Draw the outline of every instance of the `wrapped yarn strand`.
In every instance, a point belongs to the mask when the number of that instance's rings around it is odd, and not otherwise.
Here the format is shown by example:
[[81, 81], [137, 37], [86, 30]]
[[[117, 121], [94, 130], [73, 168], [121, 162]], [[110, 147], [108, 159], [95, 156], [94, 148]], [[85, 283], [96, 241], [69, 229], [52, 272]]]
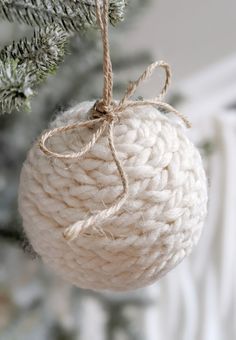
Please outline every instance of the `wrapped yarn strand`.
[[[161, 96], [162, 98], [167, 90], [170, 83], [171, 72], [169, 65], [162, 61], [151, 64], [151, 65], [147, 68], [137, 81], [130, 83], [123, 97], [116, 107], [114, 103], [110, 108], [110, 112], [104, 112], [104, 106], [102, 111], [97, 110], [98, 104], [101, 110], [101, 101], [96, 102], [92, 110], [93, 114], [101, 118], [94, 119], [79, 123], [57, 128], [43, 134], [39, 143], [39, 147], [46, 155], [61, 159], [79, 159], [86, 154], [90, 150], [105, 131], [107, 127], [109, 128], [108, 138], [111, 151], [122, 181], [124, 194], [121, 200], [119, 197], [114, 203], [113, 206], [100, 212], [96, 215], [90, 217], [85, 221], [78, 221], [65, 230], [64, 235], [67, 240], [72, 240], [77, 237], [83, 230], [95, 224], [97, 229], [97, 223], [98, 223], [117, 212], [125, 202], [128, 196], [128, 179], [116, 153], [116, 149], [114, 145], [113, 136], [113, 126], [115, 121], [116, 123], [126, 109], [130, 107], [154, 105], [165, 109], [167, 108], [181, 118], [188, 128], [190, 124], [186, 118], [168, 104], [159, 101]], [[78, 152], [59, 154], [47, 148], [46, 143], [53, 135], [86, 126], [90, 126], [97, 122], [102, 122], [101, 126], [94, 132], [90, 141]], [[130, 96], [134, 94], [139, 85], [144, 81], [151, 77], [152, 73], [159, 67], [163, 67], [166, 72], [166, 81], [160, 94], [156, 99], [138, 102], [129, 101]]]

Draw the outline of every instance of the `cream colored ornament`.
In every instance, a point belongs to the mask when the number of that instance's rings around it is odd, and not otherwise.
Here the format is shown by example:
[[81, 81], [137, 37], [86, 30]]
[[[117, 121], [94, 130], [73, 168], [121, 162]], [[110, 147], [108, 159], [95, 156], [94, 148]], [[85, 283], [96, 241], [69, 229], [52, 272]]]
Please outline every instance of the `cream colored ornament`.
[[[199, 153], [186, 136], [183, 127], [153, 107], [149, 105], [142, 107], [128, 107], [122, 114], [122, 118], [114, 127], [114, 144], [129, 180], [129, 194], [124, 204], [116, 214], [105, 219], [98, 225], [91, 225], [72, 240], [65, 239], [63, 232], [78, 221], [82, 221], [112, 205], [122, 192], [121, 180], [111, 153], [105, 132], [96, 142], [94, 146], [80, 159], [56, 159], [48, 157], [41, 151], [37, 142], [30, 151], [22, 169], [19, 192], [19, 206], [25, 230], [36, 252], [59, 274], [65, 279], [80, 287], [98, 290], [103, 289], [122, 291], [143, 287], [154, 282], [181, 262], [185, 256], [190, 254], [200, 237], [206, 213], [207, 199], [207, 190], [206, 179]], [[76, 152], [88, 143], [97, 127], [96, 125], [73, 130], [53, 136], [48, 142], [48, 147], [58, 153]], [[94, 103], [85, 102], [60, 115], [51, 125], [51, 129], [86, 120]]]
[[[199, 153], [186, 136], [182, 126], [159, 111], [172, 112], [189, 126], [187, 119], [172, 107], [161, 101], [170, 83], [171, 73], [169, 65], [162, 61], [150, 64], [137, 81], [130, 83], [124, 96], [118, 103], [112, 100], [113, 76], [109, 50], [108, 29], [108, 20], [109, 0], [103, 0], [103, 15], [96, 0], [97, 17], [102, 34], [104, 53], [104, 82], [103, 99], [96, 102], [85, 102], [62, 114], [51, 125], [51, 130], [45, 132], [30, 151], [22, 170], [19, 191], [19, 207], [25, 230], [33, 247], [46, 263], [65, 279], [80, 287], [89, 289], [123, 291], [142, 287], [154, 282], [178, 264], [190, 252], [199, 239], [206, 214], [207, 198], [206, 178]], [[135, 101], [129, 100], [139, 85], [151, 76], [155, 69], [160, 67], [165, 70], [166, 78], [163, 89], [158, 97], [150, 100]]]

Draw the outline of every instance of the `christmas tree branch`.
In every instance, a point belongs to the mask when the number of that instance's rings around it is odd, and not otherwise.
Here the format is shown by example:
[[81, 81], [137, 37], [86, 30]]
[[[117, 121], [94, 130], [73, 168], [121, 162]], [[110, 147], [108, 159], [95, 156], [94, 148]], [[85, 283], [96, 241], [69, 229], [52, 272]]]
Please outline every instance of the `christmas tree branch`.
[[33, 93], [32, 88], [36, 80], [30, 76], [29, 69], [24, 65], [20, 65], [17, 60], [10, 59], [4, 62], [0, 61], [0, 112], [4, 113], [6, 112], [10, 112], [15, 109], [18, 110], [22, 107], [29, 108], [29, 100]]
[[65, 32], [56, 26], [49, 26], [49, 27], [35, 31], [32, 39], [23, 38], [17, 42], [14, 41], [11, 45], [7, 46], [0, 51], [0, 60], [5, 61], [12, 58], [16, 60], [21, 64], [25, 62], [29, 63], [33, 63], [37, 69], [41, 72], [43, 72], [45, 68], [47, 73], [49, 69], [50, 70], [54, 70], [58, 63], [62, 61], [65, 51], [65, 45], [68, 38], [69, 34]]
[[[30, 99], [39, 83], [47, 77], [47, 75], [55, 71], [62, 60], [65, 52], [65, 44], [68, 38], [69, 32], [76, 31], [83, 31], [90, 26], [96, 26], [96, 14], [94, 1], [84, 0], [13, 0], [0, 0], [0, 17], [9, 21], [16, 21], [34, 26], [43, 27], [38, 29], [31, 40], [23, 39], [18, 42], [14, 42], [0, 51], [0, 112], [10, 112], [14, 110], [29, 109], [30, 103]], [[112, 24], [122, 20], [124, 14], [125, 0], [111, 0], [110, 5], [109, 17]]]
[[14, 42], [0, 51], [0, 112], [10, 112], [15, 109], [18, 110], [21, 108], [29, 108], [29, 101], [34, 92], [35, 87], [50, 74], [56, 71], [59, 64], [63, 59], [66, 44], [68, 37], [68, 33], [64, 32], [61, 28], [54, 26], [50, 26], [35, 32], [32, 40], [22, 39], [18, 42]]
[[[90, 26], [96, 26], [96, 14], [94, 2], [95, 1], [83, 0], [15, 0], [0, 0], [0, 17], [14, 23], [15, 21], [33, 26], [46, 26], [50, 24], [57, 24], [67, 31], [83, 31]], [[114, 24], [123, 20], [126, 1], [124, 0], [111, 0], [110, 4], [109, 17], [111, 23]]]

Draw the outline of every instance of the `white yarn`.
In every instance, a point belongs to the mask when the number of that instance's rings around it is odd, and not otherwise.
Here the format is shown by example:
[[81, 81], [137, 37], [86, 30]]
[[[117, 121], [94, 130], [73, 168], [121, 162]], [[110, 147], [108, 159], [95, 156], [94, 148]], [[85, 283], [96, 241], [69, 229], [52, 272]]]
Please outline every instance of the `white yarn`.
[[[152, 283], [176, 266], [183, 258], [191, 252], [194, 245], [198, 242], [206, 215], [207, 191], [206, 179], [199, 153], [186, 136], [181, 126], [169, 119], [153, 107], [128, 108], [114, 129], [114, 140], [118, 153], [129, 179], [129, 198], [116, 216], [109, 218], [96, 230], [96, 226], [70, 243], [63, 238], [64, 229], [79, 220], [85, 219], [112, 204], [122, 190], [121, 181], [109, 149], [106, 133], [101, 137], [93, 148], [80, 160], [61, 160], [49, 158], [43, 154], [36, 143], [30, 151], [22, 170], [19, 191], [19, 207], [25, 230], [36, 252], [58, 273], [65, 279], [80, 287], [97, 290], [106, 289], [121, 291], [139, 288]], [[77, 151], [90, 139], [93, 129], [87, 127], [77, 131], [73, 131], [53, 137], [49, 142], [50, 148], [57, 152]], [[59, 116], [51, 125], [52, 128], [69, 124], [82, 120], [87, 120], [87, 113], [94, 103], [84, 102]]]

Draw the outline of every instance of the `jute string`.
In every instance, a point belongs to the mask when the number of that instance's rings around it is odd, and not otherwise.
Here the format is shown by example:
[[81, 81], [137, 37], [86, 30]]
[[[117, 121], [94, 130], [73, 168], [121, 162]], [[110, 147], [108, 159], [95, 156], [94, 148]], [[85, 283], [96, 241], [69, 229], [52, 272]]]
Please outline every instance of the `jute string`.
[[[164, 110], [168, 112], [172, 112], [182, 120], [188, 128], [191, 126], [187, 118], [170, 105], [162, 101], [169, 87], [171, 79], [171, 73], [170, 66], [163, 61], [157, 61], [148, 66], [141, 76], [135, 82], [130, 82], [124, 95], [117, 105], [113, 100], [113, 76], [111, 59], [110, 54], [108, 24], [109, 0], [103, 0], [103, 6], [100, 6], [98, 0], [96, 0], [96, 7], [97, 19], [101, 32], [103, 44], [103, 64], [104, 82], [103, 95], [102, 99], [97, 101], [94, 106], [92, 112], [92, 119], [85, 121], [53, 129], [44, 133], [39, 142], [39, 146], [45, 155], [58, 159], [79, 159], [90, 151], [100, 137], [106, 130], [110, 149], [122, 183], [123, 189], [121, 193], [110, 207], [103, 210], [91, 216], [84, 220], [75, 223], [64, 230], [64, 237], [69, 241], [73, 240], [90, 227], [96, 227], [109, 217], [115, 215], [121, 208], [128, 198], [129, 192], [129, 188], [127, 175], [118, 156], [114, 142], [114, 126], [118, 121], [127, 108], [134, 107], [140, 107], [150, 105]], [[47, 145], [48, 140], [56, 135], [84, 127], [94, 126], [96, 124], [98, 127], [92, 136], [89, 142], [77, 152], [59, 153], [52, 151]], [[165, 82], [163, 88], [158, 96], [152, 99], [133, 101], [129, 99], [133, 96], [139, 86], [145, 81], [149, 79], [157, 68], [162, 68], [165, 72]]]

